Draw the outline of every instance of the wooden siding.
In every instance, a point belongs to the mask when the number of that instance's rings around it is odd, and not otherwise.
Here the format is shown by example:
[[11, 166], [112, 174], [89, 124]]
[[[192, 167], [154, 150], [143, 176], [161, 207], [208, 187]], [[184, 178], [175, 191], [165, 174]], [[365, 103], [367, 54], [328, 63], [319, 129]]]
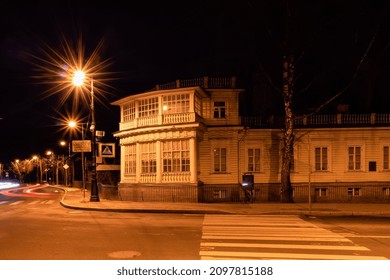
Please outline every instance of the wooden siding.
[[[237, 148], [237, 131], [233, 130], [230, 128], [209, 128], [207, 132], [204, 135], [203, 140], [199, 142], [199, 154], [198, 177], [200, 181], [212, 184], [230, 184], [238, 182], [238, 176], [237, 169], [238, 171]], [[213, 171], [213, 147], [220, 147], [227, 148], [227, 168], [226, 172], [217, 173]]]
[[[204, 124], [209, 126], [224, 125], [240, 125], [241, 121], [239, 114], [239, 90], [207, 90], [211, 94], [211, 98], [202, 98], [202, 115], [204, 119]], [[214, 101], [224, 101], [226, 106], [226, 118], [222, 119], [213, 119], [214, 105]]]
[[[294, 170], [291, 174], [291, 180], [295, 183], [312, 181], [310, 182], [366, 182], [370, 181], [385, 182], [390, 181], [390, 172], [383, 170], [383, 145], [390, 145], [390, 128], [338, 128], [301, 130], [297, 129], [296, 132], [294, 151]], [[246, 150], [248, 146], [258, 142], [261, 149], [261, 161], [262, 167], [260, 172], [254, 172], [255, 182], [262, 183], [276, 183], [280, 182], [281, 153], [282, 146], [281, 141], [283, 135], [281, 131], [277, 129], [253, 129], [248, 131], [245, 137], [240, 144], [240, 166], [241, 174], [246, 171]], [[348, 145], [358, 145], [362, 147], [362, 170], [358, 171], [348, 171]], [[328, 146], [329, 167], [329, 171], [315, 171], [314, 166], [315, 161], [314, 152], [314, 146]], [[369, 162], [376, 162], [376, 171], [369, 171], [368, 166]], [[310, 159], [309, 156], [309, 145], [310, 147]]]

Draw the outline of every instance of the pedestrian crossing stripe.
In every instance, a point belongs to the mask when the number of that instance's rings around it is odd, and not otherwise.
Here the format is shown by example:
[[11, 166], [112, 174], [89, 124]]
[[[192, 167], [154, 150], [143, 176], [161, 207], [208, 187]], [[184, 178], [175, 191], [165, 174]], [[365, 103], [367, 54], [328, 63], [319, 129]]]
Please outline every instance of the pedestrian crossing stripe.
[[208, 242], [202, 242], [201, 247], [229, 247], [252, 248], [265, 248], [288, 249], [296, 249], [319, 250], [328, 250], [363, 251], [371, 251], [367, 248], [362, 246], [352, 245], [345, 246], [337, 245], [310, 245], [298, 244], [300, 245], [294, 244], [269, 244], [247, 243], [230, 243]]
[[274, 253], [252, 252], [240, 252], [236, 251], [232, 252], [220, 251], [215, 251], [211, 252], [205, 251], [201, 251], [200, 254], [202, 256], [202, 260], [205, 259], [220, 259], [219, 257], [228, 258], [232, 258], [236, 257], [241, 258], [271, 259], [278, 259], [276, 260], [285, 259], [295, 259], [306, 260], [310, 259], [321, 260], [387, 260], [387, 258], [379, 256], [368, 256], [348, 255], [326, 254], [311, 254], [289, 253]]
[[17, 205], [23, 203], [23, 201], [18, 201], [10, 203], [10, 205]]
[[47, 205], [52, 204], [56, 201], [54, 200], [36, 200], [28, 202], [26, 201], [21, 201], [23, 200], [18, 201], [10, 202], [12, 201], [2, 200], [4, 201], [0, 201], [0, 205], [9, 203], [7, 204], [13, 206], [19, 205], [24, 203], [28, 205], [33, 206], [39, 204], [45, 204]]

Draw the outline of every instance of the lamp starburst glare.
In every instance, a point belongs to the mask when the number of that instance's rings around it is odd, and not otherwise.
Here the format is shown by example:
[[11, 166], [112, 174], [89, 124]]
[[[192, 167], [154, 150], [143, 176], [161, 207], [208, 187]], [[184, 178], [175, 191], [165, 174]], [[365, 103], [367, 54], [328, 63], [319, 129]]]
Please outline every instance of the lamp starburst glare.
[[41, 93], [41, 98], [45, 99], [54, 95], [58, 95], [59, 99], [57, 104], [58, 108], [62, 108], [69, 100], [73, 103], [72, 110], [77, 111], [80, 103], [89, 104], [88, 97], [85, 93], [87, 90], [84, 79], [92, 73], [97, 79], [95, 86], [97, 101], [102, 104], [106, 104], [107, 97], [111, 94], [107, 89], [112, 87], [106, 82], [113, 79], [109, 77], [111, 73], [107, 69], [112, 63], [111, 59], [101, 59], [101, 54], [104, 44], [103, 38], [97, 45], [96, 48], [86, 52], [84, 43], [81, 37], [75, 42], [70, 40], [63, 36], [59, 46], [55, 47], [44, 44], [44, 47], [39, 47], [42, 55], [35, 54], [30, 51], [26, 51], [26, 57], [32, 58], [28, 61], [35, 67], [36, 74], [32, 77], [37, 80], [39, 84], [45, 84], [50, 87]]

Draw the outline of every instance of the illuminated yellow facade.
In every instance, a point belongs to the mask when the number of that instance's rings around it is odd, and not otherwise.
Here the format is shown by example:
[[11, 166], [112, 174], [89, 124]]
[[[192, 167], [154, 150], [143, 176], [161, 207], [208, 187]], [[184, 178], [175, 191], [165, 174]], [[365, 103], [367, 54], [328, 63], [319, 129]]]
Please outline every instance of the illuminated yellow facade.
[[[235, 77], [223, 79], [204, 78], [193, 80], [177, 81], [170, 84], [159, 86], [148, 92], [132, 95], [111, 103], [120, 107], [121, 116], [118, 130], [114, 135], [119, 138], [121, 159], [121, 177], [119, 185], [119, 194], [121, 199], [139, 201], [186, 201], [197, 202], [242, 201], [243, 195], [241, 187], [243, 175], [250, 174], [254, 175], [256, 201], [278, 201], [280, 196], [280, 172], [283, 130], [277, 123], [257, 117], [243, 117], [239, 115], [239, 95], [245, 91], [236, 87]], [[291, 177], [293, 185], [295, 201], [306, 201], [310, 195], [313, 201], [386, 201], [390, 199], [390, 175], [389, 158], [390, 136], [390, 116], [385, 114], [349, 115], [338, 114], [301, 119], [296, 123], [294, 155]]]

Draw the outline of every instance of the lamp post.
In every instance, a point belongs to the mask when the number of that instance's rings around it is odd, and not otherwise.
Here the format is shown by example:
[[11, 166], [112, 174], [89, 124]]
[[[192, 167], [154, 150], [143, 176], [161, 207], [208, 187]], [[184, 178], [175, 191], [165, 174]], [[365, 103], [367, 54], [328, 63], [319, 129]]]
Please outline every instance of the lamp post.
[[[83, 148], [81, 152], [82, 168], [82, 179], [83, 195], [84, 200], [85, 198], [86, 185], [85, 184], [86, 178], [85, 161], [84, 150]], [[87, 125], [87, 123], [82, 123], [74, 121], [69, 121], [68, 123], [68, 127], [70, 128], [74, 128], [79, 126], [80, 124], [81, 128], [81, 137], [84, 144], [85, 137], [84, 134], [85, 134], [84, 129], [84, 125]], [[71, 140], [69, 135], [69, 158], [71, 158], [71, 150], [70, 146]], [[74, 164], [72, 164], [73, 175], [74, 174], [75, 174], [74, 168]], [[64, 144], [60, 144], [64, 146], [66, 141], [62, 141]], [[76, 129], [77, 131], [79, 130], [77, 129]], [[74, 180], [74, 175], [73, 178]]]
[[[52, 162], [53, 152], [49, 150], [49, 151], [46, 152], [47, 159], [45, 160], [47, 161], [46, 164], [46, 182], [49, 183], [49, 186], [52, 182], [52, 175], [53, 177], [52, 168]], [[48, 179], [48, 173], [50, 170], [50, 176]]]
[[[62, 173], [63, 178], [63, 182], [67, 188], [68, 184], [68, 171], [69, 165], [66, 163], [69, 163], [69, 155], [67, 160], [65, 160], [65, 156], [66, 155], [62, 154], [62, 158], [64, 173]], [[67, 143], [69, 145], [66, 141], [62, 140], [61, 142], [60, 140], [60, 146], [65, 147], [66, 147]]]
[[69, 184], [71, 187], [73, 182], [74, 183], [75, 176], [74, 175], [74, 160], [72, 160], [72, 151], [71, 147], [72, 143], [72, 136], [71, 130], [76, 128], [77, 124], [75, 121], [69, 121], [68, 125], [70, 129], [69, 132], [68, 151], [69, 174], [68, 172], [69, 179]]
[[36, 168], [36, 172], [37, 184], [40, 184], [41, 182], [39, 173], [40, 169], [40, 164], [41, 166], [40, 162], [41, 162], [40, 158], [36, 155], [35, 154], [32, 158], [33, 163]]
[[[93, 78], [91, 75], [90, 82], [90, 100], [91, 120], [91, 124], [90, 128], [92, 139], [91, 138], [92, 146], [92, 161], [91, 182], [91, 191], [90, 202], [99, 202], [99, 198], [97, 182], [96, 159], [97, 154], [96, 135], [94, 100]], [[85, 73], [81, 71], [76, 71], [74, 75], [73, 80], [74, 85], [79, 86], [83, 84], [85, 77]]]

